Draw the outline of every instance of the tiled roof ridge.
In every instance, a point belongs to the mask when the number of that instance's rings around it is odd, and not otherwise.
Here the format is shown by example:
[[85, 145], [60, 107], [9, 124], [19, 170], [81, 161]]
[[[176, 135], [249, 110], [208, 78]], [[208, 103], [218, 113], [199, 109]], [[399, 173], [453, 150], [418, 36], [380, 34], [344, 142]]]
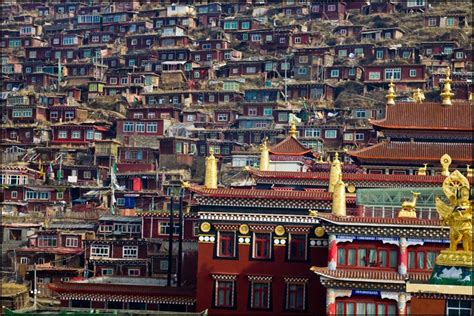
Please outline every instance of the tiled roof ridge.
[[389, 224], [400, 226], [414, 226], [437, 227], [441, 227], [441, 221], [432, 219], [407, 218], [401, 217], [392, 218], [382, 217], [376, 217], [354, 216], [345, 216], [343, 217], [337, 216], [331, 213], [318, 213], [317, 217], [330, 222], [335, 223], [342, 223], [350, 225], [353, 224], [357, 225], [360, 224], [369, 224], [378, 225], [382, 224], [391, 225]]
[[401, 275], [396, 271], [377, 270], [367, 269], [341, 269], [331, 270], [327, 267], [320, 267], [314, 266], [310, 269], [318, 275], [337, 280], [367, 281], [377, 282], [404, 283], [407, 277], [412, 280], [425, 281], [429, 279], [431, 272], [422, 272], [408, 273], [408, 276]]

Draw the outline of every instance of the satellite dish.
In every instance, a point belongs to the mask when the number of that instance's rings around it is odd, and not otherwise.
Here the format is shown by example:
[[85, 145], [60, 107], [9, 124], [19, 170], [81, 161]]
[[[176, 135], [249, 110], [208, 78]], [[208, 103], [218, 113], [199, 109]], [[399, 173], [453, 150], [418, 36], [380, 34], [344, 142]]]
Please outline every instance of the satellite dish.
[[355, 56], [355, 54], [354, 53], [350, 53], [349, 56], [349, 58], [353, 59]]

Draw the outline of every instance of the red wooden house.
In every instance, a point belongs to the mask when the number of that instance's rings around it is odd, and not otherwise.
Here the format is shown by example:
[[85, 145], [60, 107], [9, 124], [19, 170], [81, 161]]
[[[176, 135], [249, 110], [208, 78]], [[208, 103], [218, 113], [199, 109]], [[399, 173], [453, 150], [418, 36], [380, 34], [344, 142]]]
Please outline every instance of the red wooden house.
[[368, 65], [364, 67], [364, 81], [367, 85], [383, 87], [392, 79], [398, 90], [407, 90], [419, 88], [424, 88], [426, 84], [426, 65], [394, 64], [386, 64], [384, 65]]
[[50, 141], [54, 144], [72, 144], [81, 146], [82, 145], [87, 145], [92, 143], [96, 140], [100, 140], [105, 138], [105, 134], [108, 129], [104, 127], [87, 124], [67, 123], [59, 123], [51, 126], [52, 140]]
[[313, 1], [311, 4], [311, 16], [315, 18], [326, 20], [344, 20], [347, 14], [346, 9], [346, 5], [347, 7], [346, 1], [340, 0], [330, 0], [328, 1]]
[[156, 119], [123, 119], [117, 120], [117, 131], [116, 138], [121, 142], [126, 145], [139, 146], [144, 146], [159, 147], [159, 141], [158, 136], [164, 135], [164, 119], [154, 118]]

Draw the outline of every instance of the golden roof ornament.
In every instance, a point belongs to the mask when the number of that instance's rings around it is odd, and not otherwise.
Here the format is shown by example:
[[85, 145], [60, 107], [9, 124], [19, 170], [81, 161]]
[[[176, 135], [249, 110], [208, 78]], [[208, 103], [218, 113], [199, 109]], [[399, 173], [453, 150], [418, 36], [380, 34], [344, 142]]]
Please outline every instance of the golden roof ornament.
[[214, 149], [211, 147], [209, 151], [209, 155], [205, 160], [205, 182], [204, 184], [206, 188], [211, 189], [216, 189], [217, 187], [218, 180], [217, 175], [217, 160], [214, 155]]
[[342, 174], [339, 174], [338, 180], [336, 182], [334, 186], [333, 198], [332, 205], [332, 214], [336, 215], [337, 216], [346, 216], [346, 186], [344, 182], [342, 180]]
[[419, 87], [413, 94], [413, 96], [412, 96], [416, 103], [421, 103], [425, 100], [425, 96], [423, 92]]
[[329, 179], [329, 186], [328, 191], [330, 192], [334, 192], [334, 187], [339, 178], [340, 175], [342, 175], [341, 163], [339, 160], [339, 155], [336, 151], [334, 158], [334, 159], [331, 164]]
[[440, 161], [442, 168], [442, 170], [441, 175], [445, 176], [449, 176], [450, 174], [449, 167], [452, 161], [451, 157], [447, 154], [445, 154], [441, 157]]
[[[472, 244], [472, 209], [473, 201], [470, 196], [470, 185], [468, 179], [457, 170], [455, 170], [443, 181], [443, 192], [449, 202], [445, 203], [440, 197], [436, 197], [436, 207], [441, 219], [445, 225], [449, 226], [450, 232], [450, 249], [442, 250], [436, 261], [436, 265], [473, 267], [472, 256], [473, 249]], [[462, 242], [462, 249], [457, 248]]]
[[417, 200], [421, 193], [417, 192], [412, 192], [413, 196], [411, 201], [404, 201], [402, 204], [402, 208], [397, 216], [400, 217], [417, 218], [416, 209]]
[[261, 171], [265, 171], [269, 170], [269, 165], [270, 161], [269, 160], [269, 155], [268, 140], [269, 139], [265, 138], [260, 146], [261, 153], [260, 156], [260, 161], [259, 170]]
[[473, 169], [470, 168], [470, 165], [467, 165], [466, 167], [466, 171], [467, 177], [472, 177], [474, 176]]
[[425, 176], [426, 175], [427, 167], [427, 163], [425, 163], [422, 168], [421, 166], [418, 170], [418, 173], [416, 174], [421, 175]]
[[388, 93], [386, 96], [386, 100], [387, 100], [386, 104], [389, 105], [395, 105], [395, 96], [396, 98], [395, 90], [395, 86], [393, 82], [393, 79], [391, 79], [389, 85]]
[[446, 71], [446, 77], [444, 80], [444, 84], [442, 93], [440, 94], [442, 99], [442, 105], [446, 106], [450, 106], [452, 105], [452, 101], [451, 100], [454, 95], [451, 90], [451, 83], [452, 81], [450, 77], [451, 72], [449, 66]]
[[297, 130], [295, 121], [293, 121], [292, 120], [290, 129], [289, 134], [290, 136], [296, 139], [297, 137]]
[[468, 97], [468, 101], [472, 101], [471, 102], [473, 101], [473, 97], [474, 93], [472, 92], [470, 92]]

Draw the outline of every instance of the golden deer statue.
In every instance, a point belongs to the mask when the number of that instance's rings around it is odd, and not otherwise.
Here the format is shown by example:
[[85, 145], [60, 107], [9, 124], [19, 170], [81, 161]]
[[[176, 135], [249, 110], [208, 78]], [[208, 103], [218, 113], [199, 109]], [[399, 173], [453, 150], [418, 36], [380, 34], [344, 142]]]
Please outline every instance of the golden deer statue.
[[409, 217], [416, 218], [416, 208], [417, 200], [421, 193], [417, 192], [412, 192], [413, 196], [411, 201], [404, 201], [402, 204], [401, 208], [402, 208], [399, 213], [398, 217]]

